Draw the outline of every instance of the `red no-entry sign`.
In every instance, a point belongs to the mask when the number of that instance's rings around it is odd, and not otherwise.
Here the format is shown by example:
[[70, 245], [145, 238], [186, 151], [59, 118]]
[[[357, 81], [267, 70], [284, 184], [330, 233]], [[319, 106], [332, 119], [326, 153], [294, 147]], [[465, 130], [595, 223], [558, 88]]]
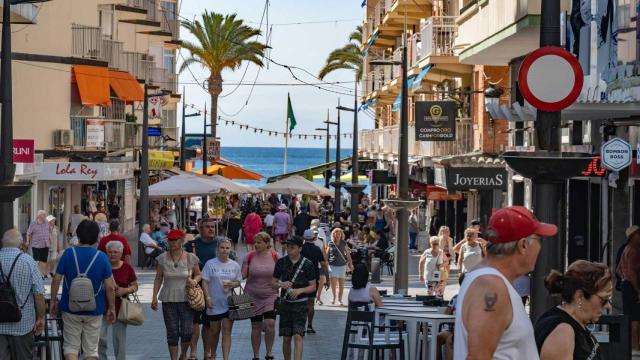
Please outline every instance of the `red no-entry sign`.
[[519, 71], [518, 77], [520, 90], [525, 100], [538, 109], [546, 111], [559, 111], [569, 106], [576, 100], [580, 93], [583, 85], [583, 73], [579, 62], [573, 55], [561, 47], [547, 46], [533, 51], [524, 59]]

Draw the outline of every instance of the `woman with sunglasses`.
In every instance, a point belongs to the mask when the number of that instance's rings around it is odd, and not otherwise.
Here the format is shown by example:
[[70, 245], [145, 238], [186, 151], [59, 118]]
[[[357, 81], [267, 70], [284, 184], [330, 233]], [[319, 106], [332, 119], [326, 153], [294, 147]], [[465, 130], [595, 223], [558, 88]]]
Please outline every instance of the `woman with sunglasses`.
[[602, 359], [598, 342], [587, 328], [588, 324], [597, 322], [605, 308], [609, 309], [613, 290], [612, 277], [607, 265], [600, 263], [578, 260], [570, 265], [564, 275], [554, 269], [545, 279], [545, 285], [551, 294], [559, 294], [562, 300], [561, 304], [549, 310], [538, 319], [535, 328], [535, 337], [541, 360], [550, 360], [581, 359], [598, 360]]
[[193, 312], [187, 301], [185, 287], [192, 287], [197, 285], [201, 277], [199, 265], [199, 260], [196, 255], [186, 252], [183, 248], [185, 234], [179, 230], [171, 230], [167, 235], [169, 250], [156, 258], [158, 262], [154, 283], [151, 307], [154, 311], [158, 311], [158, 300], [162, 301], [162, 310], [166, 331], [167, 341], [171, 360], [178, 360], [178, 345], [180, 345], [180, 360], [186, 360], [187, 353], [193, 333]]

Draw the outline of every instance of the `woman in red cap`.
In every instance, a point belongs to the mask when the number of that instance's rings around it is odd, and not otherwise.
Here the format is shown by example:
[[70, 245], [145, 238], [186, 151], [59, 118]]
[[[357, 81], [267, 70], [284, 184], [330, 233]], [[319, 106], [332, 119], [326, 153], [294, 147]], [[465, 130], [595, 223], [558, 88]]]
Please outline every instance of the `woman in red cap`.
[[169, 250], [156, 258], [158, 262], [154, 284], [151, 307], [154, 311], [158, 311], [158, 300], [162, 301], [162, 311], [166, 329], [168, 346], [171, 360], [178, 360], [178, 346], [180, 342], [180, 359], [186, 359], [187, 351], [190, 345], [193, 328], [193, 312], [187, 301], [185, 288], [188, 286], [193, 287], [197, 285], [201, 277], [199, 265], [199, 260], [196, 255], [186, 252], [182, 247], [185, 235], [181, 230], [171, 230], [167, 235]]

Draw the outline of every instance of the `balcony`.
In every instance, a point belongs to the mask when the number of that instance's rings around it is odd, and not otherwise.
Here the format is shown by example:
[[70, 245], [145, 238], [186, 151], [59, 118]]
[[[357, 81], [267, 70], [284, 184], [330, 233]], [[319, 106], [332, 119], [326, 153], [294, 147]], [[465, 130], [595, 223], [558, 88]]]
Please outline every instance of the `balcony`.
[[455, 22], [456, 17], [452, 16], [435, 16], [426, 20], [420, 31], [421, 45], [419, 54], [420, 58], [424, 58], [448, 56], [455, 56], [454, 46], [458, 28]]
[[[473, 123], [468, 119], [462, 119], [457, 122], [456, 127], [456, 141], [445, 141], [437, 142], [433, 141], [415, 142], [415, 129], [414, 125], [409, 125], [409, 156], [436, 157], [465, 154], [473, 151], [474, 136], [473, 131]], [[392, 155], [397, 156], [399, 139], [398, 126], [395, 125], [377, 129], [363, 130], [360, 133], [359, 151], [371, 154], [369, 156], [378, 156]]]
[[[11, 24], [37, 24], [37, 17], [39, 10], [39, 6], [43, 6], [40, 4], [35, 4], [26, 3], [22, 4], [10, 5], [10, 20]], [[0, 12], [3, 8], [0, 4]], [[2, 19], [0, 17], [0, 23], [2, 23]]]
[[[464, 48], [460, 54], [460, 62], [466, 64], [506, 65], [514, 58], [522, 56], [539, 47], [540, 18], [541, 0], [511, 0], [509, 1], [467, 1], [456, 21], [459, 26], [459, 33], [456, 42], [460, 48]], [[561, 0], [561, 13], [571, 12], [571, 0]]]
[[155, 63], [152, 56], [147, 54], [127, 51], [123, 51], [122, 55], [124, 66], [123, 70], [127, 71], [133, 75], [136, 79], [145, 81], [149, 79], [150, 74], [150, 70], [154, 65]]
[[[74, 141], [74, 148], [97, 149], [108, 151], [132, 148], [139, 146], [139, 142], [137, 139], [137, 124], [118, 120], [99, 120], [81, 117], [71, 117], [71, 125]], [[88, 121], [94, 123], [87, 124]]]
[[161, 30], [166, 33], [171, 34], [171, 41], [175, 41], [179, 40], [179, 36], [180, 24], [179, 20], [175, 19], [175, 14], [167, 10], [161, 9], [160, 14]]
[[121, 69], [124, 67], [123, 48], [123, 42], [111, 40], [107, 38], [103, 38], [103, 48], [102, 55], [105, 61], [107, 61], [109, 68], [116, 69]]
[[104, 60], [103, 51], [104, 46], [103, 41], [102, 29], [98, 27], [93, 27], [76, 24], [72, 24], [72, 56], [100, 60]]
[[377, 32], [377, 36], [371, 47], [373, 48], [378, 47], [385, 48], [394, 46], [397, 38], [401, 36], [404, 28], [405, 16], [408, 27], [419, 26], [421, 19], [425, 19], [432, 15], [432, 0], [379, 0], [378, 2], [368, 7], [363, 29], [364, 32], [363, 37], [365, 45], [373, 39], [373, 35]]
[[134, 13], [133, 17], [125, 17], [119, 20], [120, 22], [133, 24], [147, 27], [146, 30], [158, 30], [161, 26], [159, 4], [158, 0], [127, 0], [126, 5], [122, 5], [116, 6], [116, 10]]

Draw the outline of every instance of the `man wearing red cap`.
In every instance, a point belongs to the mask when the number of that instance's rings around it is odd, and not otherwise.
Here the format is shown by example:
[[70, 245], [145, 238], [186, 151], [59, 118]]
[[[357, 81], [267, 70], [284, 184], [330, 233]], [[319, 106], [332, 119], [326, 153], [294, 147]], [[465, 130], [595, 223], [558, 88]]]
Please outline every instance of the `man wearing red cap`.
[[487, 242], [487, 257], [472, 271], [467, 274], [458, 294], [458, 298], [454, 342], [455, 359], [521, 359], [534, 360], [539, 358], [535, 340], [533, 327], [519, 295], [511, 284], [518, 277], [533, 271], [541, 246], [541, 238], [553, 236], [557, 233], [557, 226], [539, 222], [527, 208], [519, 206], [514, 206], [497, 210], [490, 219], [485, 234]]

